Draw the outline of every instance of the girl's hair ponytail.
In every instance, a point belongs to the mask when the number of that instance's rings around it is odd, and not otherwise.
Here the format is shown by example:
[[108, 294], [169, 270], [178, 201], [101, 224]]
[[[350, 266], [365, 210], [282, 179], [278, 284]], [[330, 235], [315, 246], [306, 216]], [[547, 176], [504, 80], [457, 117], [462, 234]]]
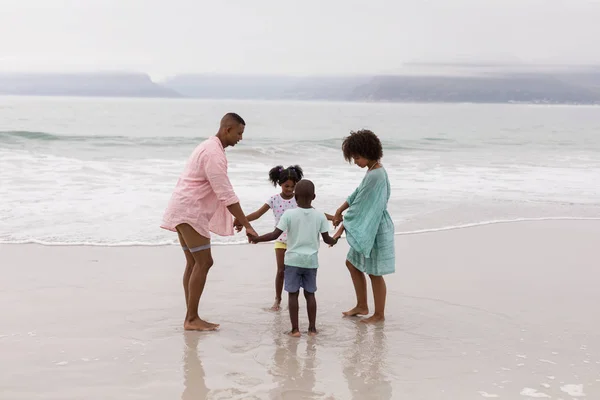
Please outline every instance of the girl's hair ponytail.
[[304, 174], [302, 169], [299, 165], [296, 165], [288, 167], [288, 171], [289, 171], [291, 176], [295, 174], [295, 176], [288, 178], [293, 180], [296, 182], [300, 181], [303, 178]]
[[276, 187], [279, 182], [279, 180], [283, 170], [283, 166], [279, 165], [272, 168], [269, 172], [269, 179], [273, 184]]
[[285, 169], [280, 165], [272, 168], [269, 172], [269, 179], [273, 184], [274, 186], [281, 185], [287, 181], [291, 180], [297, 183], [302, 179], [304, 175], [303, 171], [301, 167], [297, 165], [288, 167], [289, 168]]

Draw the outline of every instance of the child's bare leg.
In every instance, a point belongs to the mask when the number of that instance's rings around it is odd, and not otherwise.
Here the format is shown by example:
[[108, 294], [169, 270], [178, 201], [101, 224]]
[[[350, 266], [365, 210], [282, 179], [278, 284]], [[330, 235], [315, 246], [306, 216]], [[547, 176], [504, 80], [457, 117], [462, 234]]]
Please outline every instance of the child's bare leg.
[[304, 289], [304, 294], [307, 304], [308, 317], [309, 323], [308, 334], [312, 336], [317, 335], [316, 322], [317, 306], [315, 294], [308, 292]]
[[385, 307], [387, 290], [385, 282], [383, 276], [379, 276], [369, 275], [371, 280], [374, 297], [375, 308], [375, 312], [372, 316], [361, 321], [365, 323], [375, 323], [380, 322], [385, 320]]
[[294, 293], [289, 293], [288, 300], [289, 304], [288, 305], [290, 318], [292, 329], [289, 335], [295, 337], [300, 337], [299, 324], [298, 320], [299, 316], [299, 304], [298, 300], [299, 296], [299, 291]]
[[349, 316], [366, 315], [369, 313], [367, 301], [367, 291], [366, 280], [365, 275], [347, 260], [346, 265], [351, 275], [357, 299], [357, 305], [352, 309], [343, 313], [343, 315], [349, 317]]
[[[184, 323], [184, 330], [213, 330], [217, 329], [219, 325], [208, 322], [201, 319], [198, 314], [199, 302], [205, 285], [208, 272], [213, 263], [210, 247], [205, 249], [191, 253], [195, 263], [189, 277], [187, 289], [187, 311]], [[192, 249], [209, 245], [211, 240], [200, 235], [190, 226], [186, 224], [182, 224], [177, 227], [178, 232], [180, 233], [188, 248]]]
[[284, 272], [285, 266], [284, 261], [286, 249], [275, 249], [277, 266], [277, 271], [275, 281], [275, 289], [276, 293], [275, 302], [271, 308], [271, 311], [279, 311], [282, 299], [282, 295], [284, 282]]

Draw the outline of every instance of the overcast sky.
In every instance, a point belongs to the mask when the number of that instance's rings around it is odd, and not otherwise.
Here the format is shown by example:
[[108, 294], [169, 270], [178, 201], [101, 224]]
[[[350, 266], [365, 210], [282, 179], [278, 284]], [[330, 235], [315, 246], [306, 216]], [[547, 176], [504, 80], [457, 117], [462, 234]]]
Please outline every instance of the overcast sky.
[[56, 71], [127, 70], [148, 72], [157, 77], [188, 72], [312, 74], [379, 73], [394, 72], [407, 62], [422, 61], [476, 61], [518, 63], [600, 64], [600, 0], [371, 0], [367, 1], [345, 0], [234, 0], [0, 0], [0, 70]]

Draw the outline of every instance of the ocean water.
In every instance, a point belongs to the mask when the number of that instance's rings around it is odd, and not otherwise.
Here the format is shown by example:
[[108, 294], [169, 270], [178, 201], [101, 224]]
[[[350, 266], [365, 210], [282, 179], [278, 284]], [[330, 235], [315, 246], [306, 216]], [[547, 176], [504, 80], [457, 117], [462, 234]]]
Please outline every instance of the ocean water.
[[[300, 164], [317, 188], [316, 207], [332, 214], [359, 183], [365, 171], [344, 161], [339, 146], [350, 130], [370, 128], [381, 137], [384, 145], [384, 164], [390, 176], [393, 191], [389, 207], [398, 234], [410, 233], [524, 219], [600, 219], [600, 108], [591, 106], [389, 104], [131, 99], [0, 97], [0, 243], [84, 244], [105, 245], [158, 245], [176, 243], [176, 235], [159, 228], [162, 214], [187, 157], [198, 143], [216, 133], [220, 116], [229, 111], [239, 112], [247, 121], [245, 139], [228, 152], [230, 177], [246, 212], [252, 212], [278, 191], [267, 180], [268, 170], [275, 165]], [[273, 215], [268, 214], [253, 224], [259, 233], [273, 229]], [[243, 234], [214, 240], [220, 243], [243, 243]]]

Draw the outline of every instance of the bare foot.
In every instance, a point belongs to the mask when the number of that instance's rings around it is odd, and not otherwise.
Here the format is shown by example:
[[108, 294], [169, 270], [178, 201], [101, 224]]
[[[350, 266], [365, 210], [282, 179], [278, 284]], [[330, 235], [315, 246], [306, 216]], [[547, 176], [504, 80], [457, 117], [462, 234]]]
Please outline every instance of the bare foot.
[[342, 313], [344, 317], [351, 317], [361, 315], [368, 315], [369, 311], [367, 307], [363, 308], [356, 307], [348, 311]]
[[293, 330], [288, 333], [289, 336], [299, 338], [297, 337], [301, 337], [301, 335], [299, 331], [299, 330], [295, 329], [297, 330]]
[[207, 321], [203, 321], [206, 323], [211, 326], [216, 327], [214, 328], [219, 328], [220, 326], [220, 324], [212, 323]]
[[280, 311], [281, 309], [281, 305], [280, 307], [281, 300], [278, 300], [276, 299], [274, 304], [273, 305], [270, 309], [272, 311]]
[[184, 329], [187, 331], [213, 331], [218, 329], [220, 325], [211, 323], [210, 323], [199, 318], [191, 321], [184, 321]]
[[319, 332], [315, 329], [317, 328], [309, 328], [308, 333], [309, 336], [316, 336], [318, 333]]
[[375, 314], [370, 317], [365, 319], [362, 319], [360, 322], [367, 324], [373, 324], [377, 323], [382, 322], [386, 319], [385, 318], [383, 315], [375, 315]]

